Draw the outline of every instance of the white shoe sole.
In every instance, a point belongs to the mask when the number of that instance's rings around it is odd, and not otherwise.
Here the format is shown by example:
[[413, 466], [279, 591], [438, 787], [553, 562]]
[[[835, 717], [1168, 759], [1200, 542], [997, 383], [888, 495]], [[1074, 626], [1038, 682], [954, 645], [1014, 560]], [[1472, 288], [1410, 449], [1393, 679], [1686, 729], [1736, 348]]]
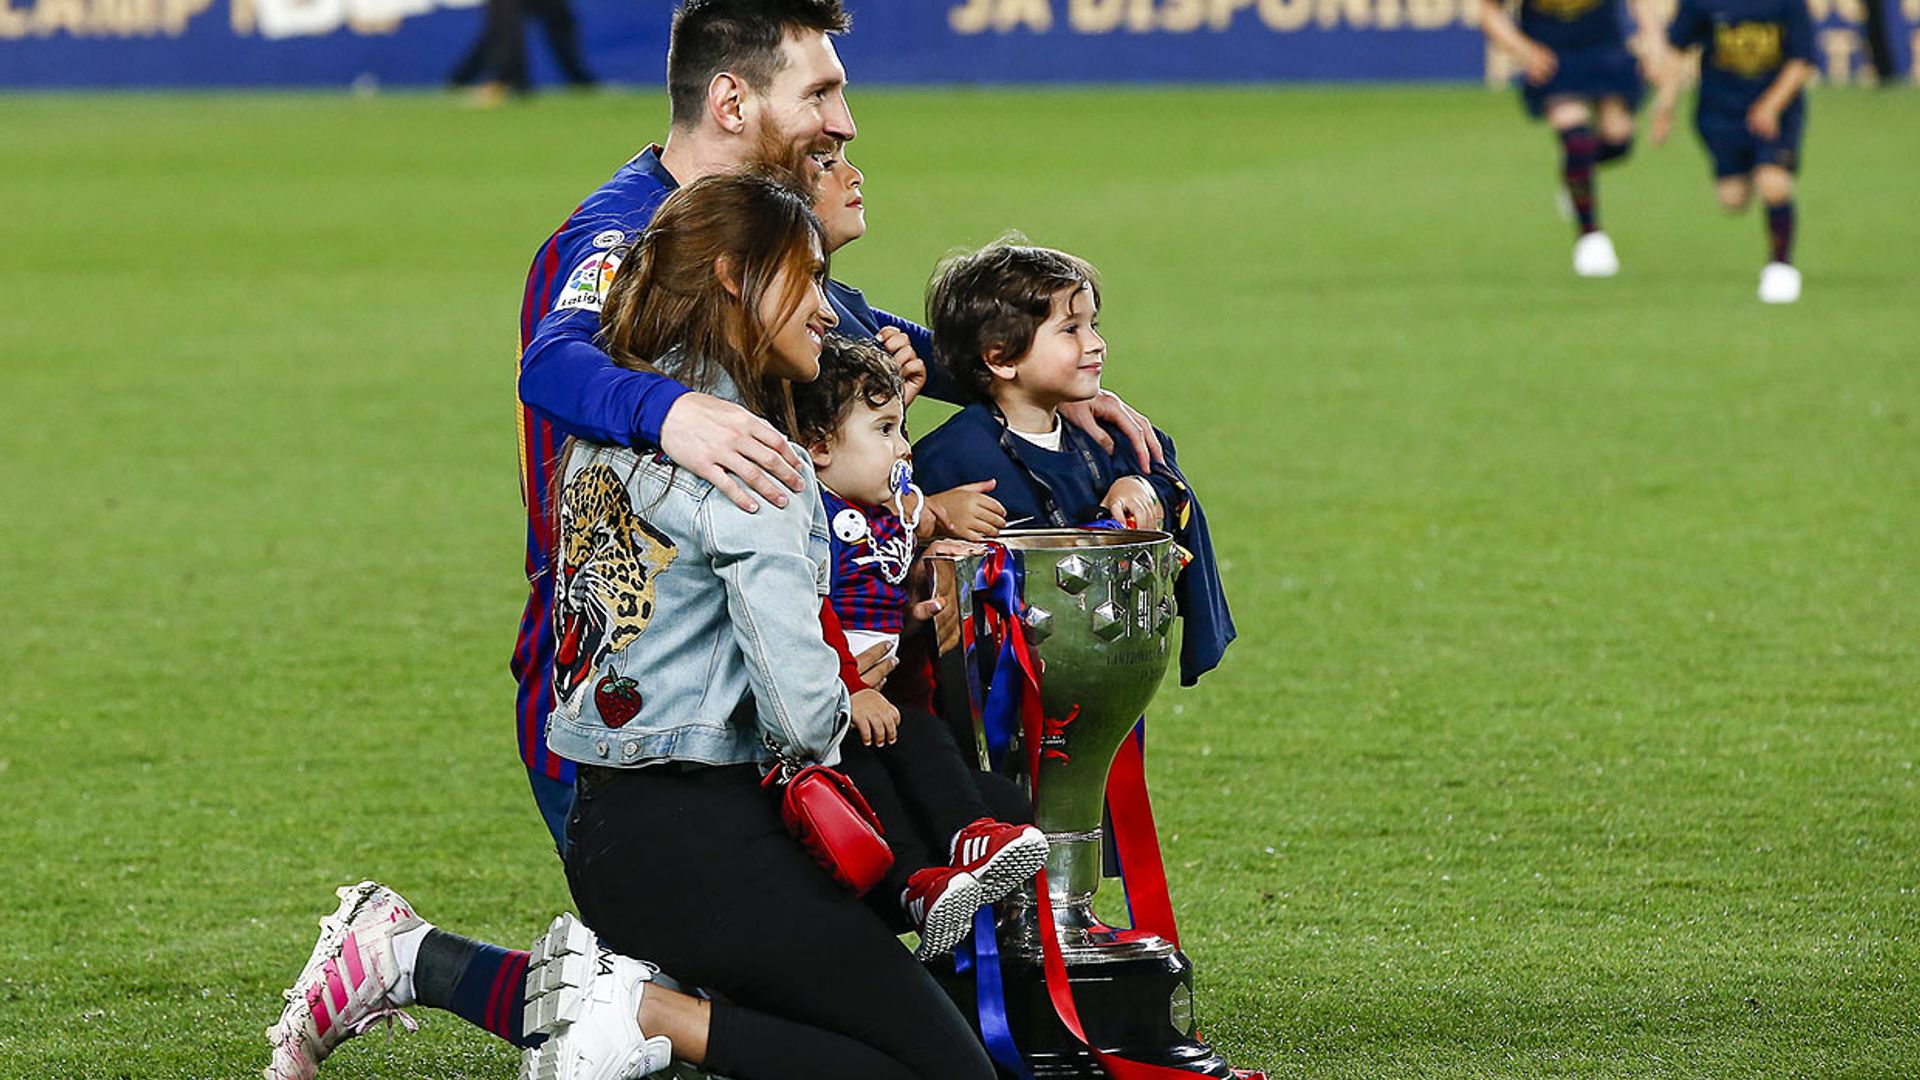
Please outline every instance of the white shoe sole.
[[915, 956], [923, 961], [949, 953], [972, 928], [975, 914], [984, 902], [979, 882], [968, 874], [968, 882], [949, 888], [928, 910], [923, 920]]
[[533, 944], [529, 956], [523, 1018], [524, 1033], [546, 1035], [548, 1041], [523, 1053], [519, 1080], [570, 1080], [571, 1062], [567, 1061], [559, 1043], [566, 1029], [579, 1018], [584, 1002], [584, 988], [594, 975], [596, 936], [569, 913], [555, 917], [547, 932]]
[[979, 869], [972, 872], [980, 886], [983, 905], [997, 902], [1028, 881], [1043, 867], [1049, 846], [1044, 834], [1037, 828], [1029, 827], [1020, 838], [1006, 845]]

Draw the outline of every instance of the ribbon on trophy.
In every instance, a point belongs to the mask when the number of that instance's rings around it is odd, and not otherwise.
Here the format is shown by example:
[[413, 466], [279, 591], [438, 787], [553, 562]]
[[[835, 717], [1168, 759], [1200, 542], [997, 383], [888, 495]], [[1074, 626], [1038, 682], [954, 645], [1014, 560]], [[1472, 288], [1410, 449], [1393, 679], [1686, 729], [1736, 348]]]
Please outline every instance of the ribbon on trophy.
[[[1027, 641], [1017, 563], [1003, 546], [992, 544], [973, 585], [1000, 626], [1002, 645], [982, 716], [991, 758], [997, 767], [1010, 745], [1016, 721], [1022, 733], [1033, 797], [1037, 805], [1046, 726], [1037, 661]], [[1107, 798], [1134, 933], [1156, 934], [1178, 947], [1178, 933], [1145, 781], [1143, 718], [1119, 749], [1108, 777]], [[955, 967], [975, 972], [977, 1011], [984, 1043], [995, 1062], [1012, 1075], [1028, 1080], [1032, 1074], [1014, 1044], [1006, 1011], [992, 911], [984, 908], [977, 914], [970, 953], [959, 954]], [[1061, 1022], [1115, 1080], [1191, 1080], [1193, 1073], [1110, 1055], [1091, 1043], [1080, 1020], [1057, 933], [1041, 933], [1046, 989]], [[1047, 929], [1055, 926], [1045, 869], [1034, 879], [1039, 925]], [[1236, 1070], [1236, 1075], [1254, 1078], [1263, 1074]]]
[[1019, 713], [1025, 697], [1031, 697], [1037, 710], [1038, 696], [1022, 694], [1024, 684], [1038, 685], [1037, 671], [1033, 670], [1034, 661], [1026, 639], [1019, 566], [1003, 545], [988, 543], [989, 550], [976, 573], [973, 588], [996, 627], [1001, 644], [995, 667], [996, 674], [1022, 669], [1023, 679], [994, 679], [981, 709], [990, 765], [997, 770], [1011, 746], [1014, 733], [1020, 726]]

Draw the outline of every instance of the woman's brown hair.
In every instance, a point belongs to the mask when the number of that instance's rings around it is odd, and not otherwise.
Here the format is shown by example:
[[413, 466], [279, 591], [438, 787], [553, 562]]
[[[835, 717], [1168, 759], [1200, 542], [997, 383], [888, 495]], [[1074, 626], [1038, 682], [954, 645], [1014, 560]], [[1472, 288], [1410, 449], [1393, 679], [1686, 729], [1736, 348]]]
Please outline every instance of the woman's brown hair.
[[826, 232], [810, 209], [811, 195], [795, 184], [787, 170], [761, 168], [703, 177], [677, 190], [662, 204], [645, 233], [624, 258], [603, 302], [600, 344], [619, 367], [665, 373], [695, 390], [711, 391], [723, 372], [739, 390], [746, 407], [789, 433], [793, 430], [792, 404], [785, 380], [765, 376], [773, 327], [763, 326], [757, 316], [763, 298], [779, 285], [785, 270], [792, 296], [782, 297], [776, 327], [810, 297], [803, 283], [826, 279]]

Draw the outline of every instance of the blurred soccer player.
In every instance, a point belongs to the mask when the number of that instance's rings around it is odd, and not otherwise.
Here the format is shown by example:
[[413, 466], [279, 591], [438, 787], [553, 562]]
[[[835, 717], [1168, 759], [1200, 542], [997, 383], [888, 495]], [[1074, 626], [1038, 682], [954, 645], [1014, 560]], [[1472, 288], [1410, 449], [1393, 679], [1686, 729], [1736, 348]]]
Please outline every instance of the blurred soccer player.
[[1651, 135], [1658, 146], [1667, 138], [1688, 51], [1700, 49], [1700, 75], [1695, 126], [1711, 160], [1718, 198], [1727, 211], [1743, 212], [1756, 190], [1765, 208], [1770, 257], [1761, 274], [1757, 295], [1764, 303], [1794, 303], [1801, 295], [1801, 274], [1791, 261], [1796, 217], [1793, 197], [1805, 119], [1803, 89], [1815, 70], [1812, 22], [1805, 0], [1681, 0], [1666, 39], [1672, 47], [1657, 68], [1660, 85]]
[[[1518, 0], [1518, 23], [1503, 0], [1483, 0], [1483, 27], [1489, 39], [1514, 59], [1524, 72], [1518, 86], [1529, 115], [1547, 121], [1561, 141], [1564, 199], [1578, 230], [1572, 261], [1575, 273], [1584, 277], [1611, 277], [1619, 271], [1619, 260], [1609, 236], [1600, 228], [1595, 170], [1598, 165], [1625, 159], [1632, 149], [1636, 111], [1644, 91], [1639, 65], [1629, 48], [1619, 0]], [[1636, 18], [1643, 40], [1651, 38], [1656, 21], [1636, 8]]]

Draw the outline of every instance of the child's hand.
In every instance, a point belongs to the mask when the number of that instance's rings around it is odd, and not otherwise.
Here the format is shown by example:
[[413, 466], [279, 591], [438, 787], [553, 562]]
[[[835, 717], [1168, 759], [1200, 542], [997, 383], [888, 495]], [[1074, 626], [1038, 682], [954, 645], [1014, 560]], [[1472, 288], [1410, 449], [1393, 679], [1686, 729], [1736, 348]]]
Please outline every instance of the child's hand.
[[851, 717], [853, 729], [860, 734], [863, 744], [867, 746], [880, 746], [891, 745], [896, 741], [900, 715], [896, 707], [877, 690], [867, 689], [851, 695]]
[[1747, 127], [1750, 133], [1759, 138], [1769, 140], [1778, 138], [1780, 111], [1772, 108], [1764, 101], [1754, 103], [1747, 116]]
[[1116, 520], [1130, 528], [1157, 529], [1162, 527], [1164, 515], [1158, 494], [1149, 481], [1137, 476], [1123, 476], [1115, 481], [1102, 500], [1102, 504]]
[[878, 342], [889, 354], [903, 381], [902, 407], [910, 406], [926, 383], [927, 373], [924, 361], [918, 357], [907, 334], [897, 327], [889, 325], [880, 328], [876, 337]]
[[1550, 80], [1557, 70], [1557, 58], [1552, 51], [1537, 42], [1529, 41], [1523, 57], [1523, 68], [1527, 83], [1536, 86], [1543, 85]]
[[984, 540], [997, 536], [1005, 524], [1005, 507], [986, 493], [996, 486], [997, 480], [988, 480], [966, 485], [926, 497], [927, 514], [923, 514], [923, 529], [931, 521], [932, 534], [972, 541]]

